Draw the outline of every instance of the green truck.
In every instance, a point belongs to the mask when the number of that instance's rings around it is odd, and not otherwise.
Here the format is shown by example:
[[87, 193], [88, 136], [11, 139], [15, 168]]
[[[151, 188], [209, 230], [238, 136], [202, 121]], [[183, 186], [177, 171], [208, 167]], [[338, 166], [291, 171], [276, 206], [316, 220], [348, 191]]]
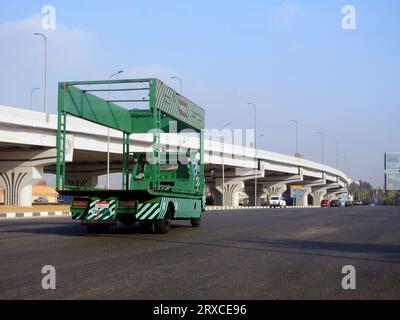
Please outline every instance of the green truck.
[[[168, 233], [172, 220], [190, 220], [192, 227], [199, 227], [205, 207], [204, 150], [204, 110], [157, 79], [131, 79], [125, 80], [59, 82], [56, 181], [56, 188], [59, 194], [72, 197], [70, 210], [73, 219], [78, 220], [87, 227], [88, 232], [103, 232], [119, 222], [129, 226], [137, 222], [152, 229], [157, 233]], [[116, 190], [101, 188], [67, 185], [68, 167], [65, 154], [68, 116], [77, 117], [122, 132], [121, 180], [121, 188]], [[161, 146], [161, 133], [173, 133], [170, 128], [175, 128], [178, 134], [184, 130], [194, 133], [199, 145], [189, 148]], [[131, 135], [139, 133], [152, 133], [152, 150], [145, 152], [132, 151]], [[110, 100], [110, 92], [115, 96], [122, 93], [131, 93], [136, 96], [140, 93], [140, 98]], [[108, 98], [101, 97], [100, 94], [108, 94]], [[130, 108], [122, 107], [128, 103]]]

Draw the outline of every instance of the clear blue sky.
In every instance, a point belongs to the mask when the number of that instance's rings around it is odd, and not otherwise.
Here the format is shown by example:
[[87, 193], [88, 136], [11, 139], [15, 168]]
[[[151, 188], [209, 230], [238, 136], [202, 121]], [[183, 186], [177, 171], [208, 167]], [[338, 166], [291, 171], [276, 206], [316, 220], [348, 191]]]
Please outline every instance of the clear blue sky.
[[[16, 1], [0, 3], [0, 104], [26, 108], [29, 103], [29, 92], [32, 87], [42, 84], [42, 45], [32, 34], [40, 30], [41, 9], [44, 4], [54, 5], [57, 13], [57, 30], [47, 32], [49, 39], [49, 91], [51, 110], [56, 111], [56, 83], [63, 80], [107, 78], [113, 72], [124, 68], [126, 77], [158, 76], [175, 88], [178, 84], [169, 77], [177, 75], [184, 79], [184, 94], [205, 108], [207, 113], [207, 127], [218, 128], [231, 121], [235, 128], [253, 128], [253, 116], [247, 102], [258, 104], [258, 129], [264, 135], [258, 145], [272, 151], [294, 154], [294, 126], [288, 121], [295, 118], [300, 124], [300, 149], [307, 159], [320, 160], [320, 137], [314, 132], [323, 131], [326, 137], [326, 156], [328, 164], [336, 165], [334, 140], [339, 142], [341, 151], [345, 151], [350, 159], [351, 178], [367, 180], [376, 185], [383, 185], [383, 152], [388, 151], [400, 151], [400, 143], [397, 137], [400, 101], [400, 0], [293, 1], [264, 0], [242, 1], [156, 1]], [[342, 5], [352, 4], [357, 10], [357, 29], [352, 31], [341, 29]], [[35, 96], [34, 107], [40, 109], [41, 99], [40, 93]]]

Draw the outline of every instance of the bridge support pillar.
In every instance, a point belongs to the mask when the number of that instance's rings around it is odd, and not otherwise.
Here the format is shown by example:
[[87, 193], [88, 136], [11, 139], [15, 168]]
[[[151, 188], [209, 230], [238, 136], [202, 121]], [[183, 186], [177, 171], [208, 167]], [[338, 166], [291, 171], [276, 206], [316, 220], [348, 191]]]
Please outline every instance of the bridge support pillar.
[[[257, 185], [257, 205], [261, 205], [261, 197], [265, 194], [268, 201], [271, 197], [276, 196], [282, 197], [282, 194], [286, 191], [287, 187], [288, 186], [284, 183], [277, 183], [275, 182], [271, 183], [262, 183]], [[249, 205], [253, 207], [255, 203], [254, 198], [254, 184], [251, 184], [249, 180], [249, 184], [246, 187], [246, 193], [249, 197]]]
[[[254, 184], [248, 184], [250, 185], [246, 185], [245, 191], [249, 198], [249, 206], [254, 206], [255, 204], [254, 196], [255, 198], [254, 189]], [[261, 203], [261, 198], [265, 193], [264, 185], [262, 184], [258, 184], [257, 187], [257, 204], [255, 205], [259, 206]]]
[[66, 182], [65, 180], [66, 185], [74, 186], [79, 187], [95, 187], [98, 183], [98, 177], [97, 175], [93, 175], [78, 173], [67, 173], [66, 176]]
[[239, 194], [244, 188], [244, 182], [242, 181], [233, 180], [228, 182], [226, 182], [223, 186], [221, 182], [221, 184], [217, 184], [215, 188], [218, 192], [218, 194], [215, 200], [216, 200], [216, 204], [219, 205], [231, 206], [235, 207], [239, 206]]
[[11, 206], [32, 206], [32, 186], [42, 179], [43, 168], [31, 167], [24, 167], [20, 166], [12, 169], [0, 168], [0, 185], [4, 190], [4, 204]]
[[[312, 196], [313, 198], [312, 189], [311, 187], [305, 187], [304, 190], [303, 197], [297, 198], [296, 201], [296, 205], [298, 206], [302, 206], [307, 207], [311, 201], [309, 201], [309, 196]], [[314, 198], [312, 202], [312, 203], [314, 202]]]
[[327, 190], [325, 188], [321, 188], [321, 189], [314, 190], [312, 193], [313, 199], [313, 205], [315, 206], [319, 206], [321, 205], [321, 201], [323, 200], [327, 193]]
[[268, 200], [273, 196], [277, 196], [282, 197], [282, 195], [287, 189], [287, 184], [283, 183], [276, 183], [272, 184], [268, 183], [266, 184], [264, 184], [264, 186], [263, 190], [267, 196]]

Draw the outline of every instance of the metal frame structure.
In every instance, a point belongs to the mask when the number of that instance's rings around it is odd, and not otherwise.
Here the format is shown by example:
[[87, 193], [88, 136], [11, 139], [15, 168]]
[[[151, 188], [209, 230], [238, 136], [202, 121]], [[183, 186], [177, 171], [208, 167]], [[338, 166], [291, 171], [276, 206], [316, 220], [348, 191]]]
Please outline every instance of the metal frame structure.
[[[140, 210], [140, 205], [150, 202], [160, 205], [160, 214], [152, 217], [154, 221], [161, 219], [170, 206], [175, 213], [175, 217], [194, 218], [199, 218], [198, 201], [203, 201], [205, 184], [204, 177], [204, 110], [157, 79], [130, 79], [122, 80], [87, 81], [63, 82], [59, 83], [58, 106], [57, 160], [56, 169], [56, 189], [61, 194], [66, 194], [81, 198], [86, 197], [91, 201], [86, 211], [79, 207], [72, 205], [71, 210], [74, 218], [82, 220], [87, 219], [93, 202], [111, 199], [115, 202], [115, 209], [112, 215], [109, 210], [100, 218], [96, 216], [97, 221], [109, 220], [116, 221], [119, 211], [124, 211], [119, 204], [127, 200], [137, 201], [135, 209], [125, 211], [136, 215], [136, 219], [140, 220], [137, 215]], [[110, 128], [123, 132], [122, 172], [122, 190], [106, 190], [77, 186], [66, 185], [66, 160], [65, 153], [68, 115], [89, 121]], [[161, 133], [167, 121], [175, 121], [180, 129], [191, 129], [199, 134], [200, 143], [198, 167], [195, 177], [193, 173], [187, 181], [179, 180], [174, 173], [166, 178], [160, 167], [160, 157], [163, 151], [160, 150], [160, 139]], [[130, 135], [134, 133], [146, 133], [151, 130], [153, 134], [153, 163], [147, 166], [146, 179], [145, 183], [136, 183], [130, 163], [130, 141]], [[144, 92], [148, 94], [148, 98], [136, 99], [123, 99], [107, 100], [94, 94], [110, 91], [117, 92]], [[142, 104], [148, 104], [148, 109], [127, 109], [116, 103]], [[192, 214], [187, 215], [183, 212], [178, 212], [177, 206], [190, 208], [191, 204], [196, 210], [188, 209]], [[194, 170], [195, 154], [189, 152]], [[130, 87], [116, 88], [110, 88], [111, 85], [122, 85]], [[97, 88], [106, 84], [108, 88]], [[186, 203], [181, 204], [182, 200], [186, 198]], [[165, 179], [174, 181], [166, 183]], [[74, 208], [77, 214], [74, 216]], [[205, 204], [201, 203], [203, 209]]]

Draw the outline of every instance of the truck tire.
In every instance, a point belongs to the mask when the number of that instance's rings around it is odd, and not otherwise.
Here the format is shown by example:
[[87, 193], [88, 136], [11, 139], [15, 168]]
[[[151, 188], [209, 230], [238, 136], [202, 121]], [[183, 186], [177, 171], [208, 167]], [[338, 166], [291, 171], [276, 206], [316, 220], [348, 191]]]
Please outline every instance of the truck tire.
[[89, 233], [107, 233], [109, 229], [109, 227], [108, 225], [96, 226], [89, 225], [87, 226], [86, 226], [88, 234]]
[[160, 234], [164, 234], [168, 233], [170, 228], [172, 216], [171, 213], [171, 209], [169, 206], [168, 208], [163, 219], [155, 221], [154, 225], [155, 231], [156, 233]]
[[145, 220], [143, 221], [139, 221], [139, 224], [140, 228], [146, 232], [152, 232], [150, 233], [154, 232], [153, 229], [153, 221], [149, 221]]
[[191, 226], [195, 228], [196, 228], [200, 227], [201, 221], [201, 217], [199, 218], [191, 218]]

